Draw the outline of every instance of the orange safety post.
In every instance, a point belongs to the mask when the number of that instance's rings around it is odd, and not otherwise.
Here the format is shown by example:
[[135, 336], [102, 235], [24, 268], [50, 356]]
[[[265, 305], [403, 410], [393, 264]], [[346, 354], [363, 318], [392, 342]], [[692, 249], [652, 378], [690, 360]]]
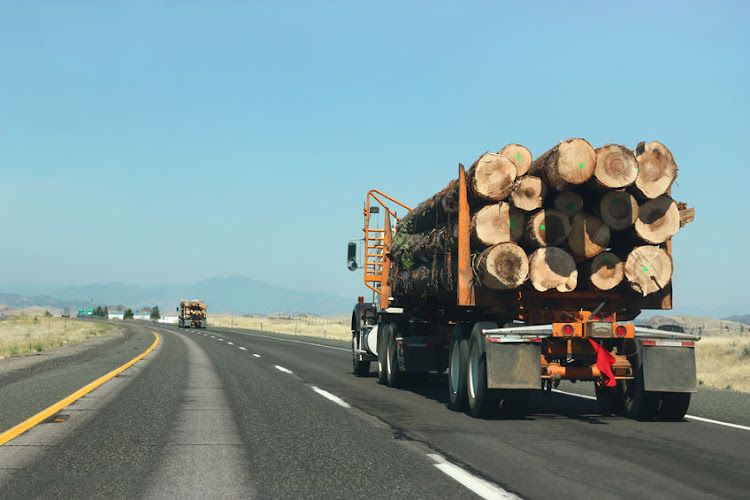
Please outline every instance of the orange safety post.
[[473, 273], [470, 260], [471, 259], [470, 246], [470, 216], [468, 200], [465, 169], [463, 165], [459, 163], [459, 204], [458, 227], [458, 306], [471, 306], [475, 305], [475, 295], [473, 283]]
[[383, 258], [381, 273], [380, 302], [380, 309], [386, 309], [390, 306], [389, 301], [391, 294], [390, 274], [391, 260], [390, 254], [392, 242], [392, 233], [390, 219], [390, 214], [386, 212], [384, 220], [384, 233], [383, 237], [384, 241]]

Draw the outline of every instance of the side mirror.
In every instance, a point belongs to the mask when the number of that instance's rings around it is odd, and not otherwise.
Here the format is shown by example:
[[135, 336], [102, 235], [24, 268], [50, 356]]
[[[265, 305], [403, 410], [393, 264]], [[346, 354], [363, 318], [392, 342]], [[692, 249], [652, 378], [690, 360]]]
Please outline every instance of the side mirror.
[[357, 246], [355, 242], [348, 242], [347, 261], [347, 266], [350, 271], [355, 271], [358, 267], [356, 262]]

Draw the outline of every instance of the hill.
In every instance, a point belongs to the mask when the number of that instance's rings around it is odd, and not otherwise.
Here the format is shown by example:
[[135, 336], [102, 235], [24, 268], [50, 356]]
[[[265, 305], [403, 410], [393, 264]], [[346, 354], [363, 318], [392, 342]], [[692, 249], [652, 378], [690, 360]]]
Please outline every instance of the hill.
[[13, 285], [14, 289], [23, 286], [35, 296], [6, 293], [0, 294], [0, 303], [13, 307], [25, 307], [36, 306], [60, 308], [65, 307], [81, 307], [87, 305], [107, 305], [122, 304], [135, 309], [147, 306], [158, 305], [164, 314], [173, 311], [181, 299], [199, 299], [204, 301], [212, 312], [229, 312], [237, 314], [258, 313], [262, 314], [281, 313], [293, 314], [306, 313], [325, 315], [349, 313], [353, 300], [331, 294], [297, 291], [239, 276], [207, 278], [191, 285], [170, 285], [142, 286], [116, 282], [78, 286], [62, 287], [40, 290], [30, 285]]

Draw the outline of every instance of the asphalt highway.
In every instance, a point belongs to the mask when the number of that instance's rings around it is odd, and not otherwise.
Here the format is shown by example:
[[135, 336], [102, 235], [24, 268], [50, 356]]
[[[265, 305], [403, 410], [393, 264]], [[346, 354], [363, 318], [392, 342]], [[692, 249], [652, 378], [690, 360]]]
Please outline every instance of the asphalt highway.
[[567, 384], [549, 398], [534, 396], [532, 415], [520, 420], [480, 420], [447, 409], [446, 377], [434, 375], [397, 390], [378, 384], [375, 375], [359, 378], [351, 374], [351, 356], [346, 342], [231, 329], [182, 330], [162, 326], [132, 326], [128, 335], [83, 357], [79, 355], [12, 371], [0, 363], [0, 433], [7, 430], [145, 351], [159, 335], [155, 349], [139, 361], [45, 421], [0, 446], [0, 498], [514, 498], [600, 498], [746, 498], [750, 487], [750, 395], [702, 389], [694, 396], [688, 418], [680, 422], [645, 422], [598, 416], [589, 385]]

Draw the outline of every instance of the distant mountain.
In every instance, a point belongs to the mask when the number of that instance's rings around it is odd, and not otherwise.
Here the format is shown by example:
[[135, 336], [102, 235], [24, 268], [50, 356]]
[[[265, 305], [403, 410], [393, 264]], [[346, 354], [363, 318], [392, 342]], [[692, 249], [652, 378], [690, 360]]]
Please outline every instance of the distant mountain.
[[[209, 278], [190, 285], [175, 285], [141, 286], [115, 282], [80, 286], [62, 287], [45, 290], [45, 299], [40, 296], [23, 298], [35, 303], [24, 305], [16, 305], [12, 307], [26, 307], [32, 305], [38, 305], [54, 307], [79, 307], [85, 305], [106, 305], [123, 304], [134, 309], [146, 306], [158, 305], [163, 314], [174, 311], [182, 299], [200, 299], [206, 303], [210, 312], [229, 312], [238, 314], [255, 313], [265, 314], [276, 313], [311, 313], [319, 315], [340, 314], [348, 313], [353, 303], [351, 299], [327, 293], [321, 293], [297, 291], [239, 276], [232, 276], [224, 278]], [[4, 303], [4, 296], [10, 297], [8, 300], [18, 304], [24, 303], [20, 295], [0, 294], [0, 303]], [[59, 303], [77, 304], [75, 306], [65, 305], [55, 305]], [[0, 289], [6, 289], [1, 284]]]
[[746, 314], [742, 315], [737, 315], [725, 318], [728, 321], [732, 321], [748, 325], [750, 325], [750, 314]]
[[0, 305], [3, 305], [15, 308], [22, 308], [38, 306], [39, 307], [48, 307], [61, 309], [64, 308], [75, 308], [82, 307], [84, 304], [78, 302], [58, 300], [52, 298], [44, 295], [38, 295], [30, 297], [21, 295], [4, 293], [0, 292]]

